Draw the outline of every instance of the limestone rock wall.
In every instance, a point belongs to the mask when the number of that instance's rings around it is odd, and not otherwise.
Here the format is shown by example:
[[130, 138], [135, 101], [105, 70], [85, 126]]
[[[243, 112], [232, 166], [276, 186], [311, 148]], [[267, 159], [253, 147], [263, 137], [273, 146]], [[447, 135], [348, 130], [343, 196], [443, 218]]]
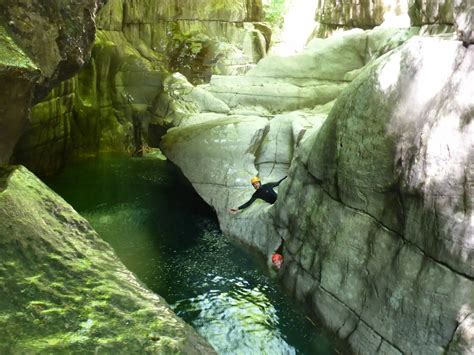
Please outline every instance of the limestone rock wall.
[[[469, 1], [459, 0], [429, 0], [425, 1], [417, 0], [401, 0], [389, 1], [385, 0], [369, 1], [364, 0], [360, 1], [345, 0], [341, 1], [333, 0], [318, 0], [318, 4], [316, 12], [315, 18], [319, 25], [315, 30], [315, 36], [320, 37], [326, 37], [336, 30], [344, 29], [359, 28], [369, 29], [382, 24], [386, 20], [397, 22], [404, 22], [403, 17], [409, 18], [411, 26], [429, 26], [429, 31], [436, 32], [448, 32], [452, 30], [457, 14], [473, 4], [469, 5]], [[396, 19], [397, 15], [400, 19]]]
[[150, 291], [120, 262], [108, 244], [102, 241], [86, 220], [81, 217], [63, 200], [23, 167], [0, 168], [0, 273], [2, 298], [0, 302], [0, 352], [5, 353], [69, 353], [74, 352], [95, 353], [125, 352], [211, 354], [215, 351], [194, 330], [175, 315], [163, 299]]
[[409, 0], [409, 13], [413, 25], [436, 24], [454, 24], [454, 2], [462, 2], [459, 0], [454, 1], [436, 0], [421, 1], [413, 0]]
[[[274, 222], [280, 234], [287, 242], [289, 261], [283, 275], [284, 283], [300, 297], [312, 304], [315, 311], [343, 337], [347, 338], [357, 352], [419, 353], [428, 354], [444, 352], [468, 354], [473, 351], [472, 330], [462, 331], [468, 325], [474, 306], [473, 260], [474, 256], [472, 213], [474, 188], [472, 163], [474, 158], [472, 114], [473, 100], [463, 100], [464, 94], [472, 91], [469, 87], [473, 67], [472, 55], [457, 42], [432, 39], [416, 39], [367, 71], [340, 97], [321, 131], [294, 162], [287, 185], [276, 208]], [[445, 55], [434, 60], [429, 55], [436, 48]], [[437, 78], [421, 84], [432, 72], [436, 68]]]
[[75, 74], [89, 57], [95, 32], [95, 13], [102, 4], [100, 0], [66, 1], [53, 1], [46, 4], [40, 1], [13, 1], [5, 0], [0, 3], [0, 77], [1, 104], [0, 113], [0, 164], [8, 163], [13, 151], [14, 147], [28, 122], [30, 106], [34, 102], [45, 96], [50, 88], [59, 82]]
[[352, 28], [356, 27], [363, 28], [372, 28], [382, 23], [384, 19], [384, 14], [388, 12], [392, 12], [399, 15], [406, 11], [406, 0], [398, 0], [391, 2], [382, 0], [374, 1], [355, 1], [347, 0], [343, 1], [331, 0], [318, 0], [318, 9], [316, 15], [317, 22], [336, 28]]
[[100, 151], [137, 151], [142, 149], [133, 142], [134, 130], [140, 130], [146, 143], [148, 125], [152, 122], [156, 127], [165, 126], [164, 116], [159, 114], [160, 98], [163, 92], [163, 79], [171, 71], [180, 71], [192, 81], [208, 80], [212, 72], [229, 73], [241, 73], [246, 71], [265, 55], [268, 39], [264, 35], [264, 25], [253, 22], [262, 20], [261, 1], [230, 1], [224, 0], [202, 1], [156, 1], [138, 0], [134, 1], [110, 0], [103, 8], [98, 17], [98, 32], [90, 61], [79, 75], [55, 90], [42, 102], [33, 108], [33, 123], [16, 148], [13, 162], [25, 164], [36, 172], [45, 174], [56, 171], [70, 154], [95, 154]]
[[[165, 154], [180, 167], [204, 199], [215, 208], [223, 231], [259, 250], [268, 258], [284, 239], [284, 267], [278, 272], [282, 282], [295, 297], [309, 306], [329, 328], [348, 341], [356, 353], [471, 354], [474, 350], [472, 319], [474, 307], [473, 182], [474, 140], [472, 115], [474, 104], [472, 46], [465, 48], [461, 42], [447, 38], [415, 37], [399, 48], [373, 56], [362, 69], [350, 71], [354, 80], [345, 87], [335, 101], [322, 106], [308, 106], [304, 109], [276, 114], [267, 108], [271, 93], [258, 99], [258, 92], [244, 92], [227, 97], [211, 85], [207, 89], [227, 104], [230, 110], [227, 114], [193, 114], [165, 136], [163, 147]], [[258, 200], [247, 210], [232, 215], [228, 210], [247, 201], [253, 192], [248, 179], [258, 173], [266, 183], [289, 175], [279, 188], [279, 199], [273, 207]], [[296, 59], [267, 59], [246, 76], [277, 72], [284, 73]], [[309, 72], [332, 77], [350, 77], [346, 72], [320, 67]], [[293, 71], [295, 77], [317, 62], [308, 61]], [[314, 44], [330, 51], [333, 38]]]
[[314, 32], [314, 36], [323, 38], [327, 37], [336, 31], [357, 28], [369, 29], [382, 24], [386, 19], [391, 18], [400, 17], [397, 22], [403, 22], [402, 17], [404, 16], [408, 19], [408, 0], [401, 0], [389, 1], [385, 0], [369, 1], [364, 0], [360, 1], [345, 0], [341, 1], [333, 0], [317, 0], [318, 5], [316, 11], [315, 18], [318, 24]]

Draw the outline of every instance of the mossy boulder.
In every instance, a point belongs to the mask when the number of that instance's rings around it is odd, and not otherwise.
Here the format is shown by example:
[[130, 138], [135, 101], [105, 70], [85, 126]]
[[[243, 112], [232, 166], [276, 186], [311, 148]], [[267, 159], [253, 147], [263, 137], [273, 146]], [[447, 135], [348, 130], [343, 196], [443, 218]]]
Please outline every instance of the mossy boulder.
[[102, 241], [86, 220], [77, 214], [74, 209], [23, 167], [0, 168], [0, 288], [3, 296], [0, 300], [0, 352], [5, 353], [58, 352], [89, 352], [166, 353], [214, 353], [213, 349], [189, 326], [174, 314], [164, 300], [147, 289], [118, 259], [109, 245]]

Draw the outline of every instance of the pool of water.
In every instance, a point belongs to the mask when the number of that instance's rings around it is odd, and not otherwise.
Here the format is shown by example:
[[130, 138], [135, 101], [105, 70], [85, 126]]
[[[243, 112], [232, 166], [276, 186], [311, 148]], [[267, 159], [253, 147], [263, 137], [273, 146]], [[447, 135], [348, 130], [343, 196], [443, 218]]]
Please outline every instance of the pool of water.
[[124, 264], [131, 270], [152, 290], [165, 298], [177, 314], [190, 324], [211, 343], [220, 354], [336, 354], [344, 352], [307, 318], [301, 309], [297, 309], [267, 272], [264, 262], [258, 257], [235, 246], [220, 232], [215, 215], [184, 180], [172, 165], [164, 161], [146, 158], [133, 159], [116, 155], [74, 162], [60, 174], [46, 182], [50, 186], [87, 218], [103, 239], [110, 243]]

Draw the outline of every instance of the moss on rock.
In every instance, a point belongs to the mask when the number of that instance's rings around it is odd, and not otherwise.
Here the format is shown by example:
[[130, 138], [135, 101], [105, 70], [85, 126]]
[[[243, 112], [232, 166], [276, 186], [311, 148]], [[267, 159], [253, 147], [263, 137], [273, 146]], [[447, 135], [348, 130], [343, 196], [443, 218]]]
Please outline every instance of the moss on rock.
[[144, 287], [136, 278], [118, 259], [111, 248], [101, 240], [86, 220], [79, 216], [70, 206], [23, 167], [0, 168], [0, 289], [3, 296], [0, 300], [0, 352], [7, 352], [105, 352], [117, 350], [122, 352], [185, 353], [213, 353], [212, 348], [190, 327], [174, 315], [164, 300]]

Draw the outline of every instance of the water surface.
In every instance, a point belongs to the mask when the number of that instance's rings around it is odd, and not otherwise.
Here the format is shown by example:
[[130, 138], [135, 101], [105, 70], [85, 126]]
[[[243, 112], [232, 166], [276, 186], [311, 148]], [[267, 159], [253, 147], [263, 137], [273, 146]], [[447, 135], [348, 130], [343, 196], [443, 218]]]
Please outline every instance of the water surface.
[[220, 354], [338, 354], [334, 342], [303, 315], [303, 310], [295, 308], [276, 283], [266, 272], [264, 263], [260, 258], [233, 245], [219, 230], [215, 215], [169, 163], [156, 159], [107, 156], [73, 163], [59, 175], [47, 183], [88, 219], [104, 240], [110, 243], [124, 264], [140, 278], [150, 289], [166, 298], [177, 314], [190, 324], [211, 343]]

